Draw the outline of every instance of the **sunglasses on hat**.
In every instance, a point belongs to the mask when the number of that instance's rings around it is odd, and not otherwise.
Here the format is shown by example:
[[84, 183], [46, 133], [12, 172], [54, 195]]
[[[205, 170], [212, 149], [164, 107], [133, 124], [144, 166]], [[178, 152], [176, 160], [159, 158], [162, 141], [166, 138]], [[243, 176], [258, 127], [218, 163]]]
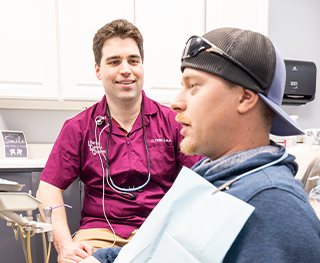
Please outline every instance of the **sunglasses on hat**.
[[241, 69], [246, 73], [258, 84], [260, 88], [265, 89], [267, 89], [267, 85], [259, 78], [241, 63], [213, 44], [206, 39], [202, 37], [198, 36], [191, 36], [188, 40], [185, 47], [181, 57], [181, 63], [184, 59], [191, 58], [197, 56], [200, 52], [204, 51], [218, 55], [224, 58], [235, 65]]

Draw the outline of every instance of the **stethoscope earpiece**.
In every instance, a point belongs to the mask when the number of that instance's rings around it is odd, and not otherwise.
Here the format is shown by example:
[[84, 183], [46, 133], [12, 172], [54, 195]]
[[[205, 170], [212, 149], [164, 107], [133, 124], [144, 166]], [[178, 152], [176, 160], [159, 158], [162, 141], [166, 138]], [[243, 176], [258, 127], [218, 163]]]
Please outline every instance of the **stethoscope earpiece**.
[[98, 126], [103, 124], [103, 123], [106, 118], [106, 116], [97, 116], [95, 119], [96, 126], [97, 124]]

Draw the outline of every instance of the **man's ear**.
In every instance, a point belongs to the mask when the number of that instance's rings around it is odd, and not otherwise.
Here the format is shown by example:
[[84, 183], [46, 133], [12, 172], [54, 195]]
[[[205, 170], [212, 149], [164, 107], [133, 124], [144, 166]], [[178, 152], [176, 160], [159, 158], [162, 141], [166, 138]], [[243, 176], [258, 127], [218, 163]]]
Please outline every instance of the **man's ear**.
[[95, 73], [98, 80], [101, 80], [100, 72], [100, 68], [95, 62]]
[[238, 106], [238, 112], [242, 114], [243, 114], [249, 111], [253, 108], [254, 108], [257, 103], [259, 99], [259, 98], [258, 94], [250, 90], [243, 88], [242, 95], [240, 102]]

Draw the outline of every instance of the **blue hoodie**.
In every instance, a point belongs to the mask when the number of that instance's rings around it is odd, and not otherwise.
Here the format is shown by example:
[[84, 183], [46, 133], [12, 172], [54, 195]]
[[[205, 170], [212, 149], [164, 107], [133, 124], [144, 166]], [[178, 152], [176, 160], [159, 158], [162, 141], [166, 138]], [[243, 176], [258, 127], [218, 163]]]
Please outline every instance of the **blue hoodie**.
[[[290, 155], [280, 163], [269, 167], [235, 181], [226, 192], [254, 206], [255, 209], [224, 258], [224, 263], [234, 262], [241, 263], [255, 262], [290, 263], [301, 262], [305, 263], [320, 262], [320, 222], [309, 203], [308, 198], [303, 189], [301, 182], [294, 178], [298, 168], [294, 156]], [[217, 187], [241, 174], [279, 159], [285, 153], [285, 148], [278, 145], [273, 145], [249, 150], [232, 154], [211, 162], [205, 159], [197, 163], [192, 169]]]

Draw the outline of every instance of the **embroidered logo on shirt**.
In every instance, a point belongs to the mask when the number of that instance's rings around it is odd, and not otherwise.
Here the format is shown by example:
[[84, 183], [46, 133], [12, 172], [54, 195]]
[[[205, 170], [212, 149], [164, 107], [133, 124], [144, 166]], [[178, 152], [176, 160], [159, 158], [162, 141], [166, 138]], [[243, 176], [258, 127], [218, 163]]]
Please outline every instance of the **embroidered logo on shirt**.
[[172, 142], [172, 139], [160, 138], [156, 139], [151, 139], [151, 143], [164, 142]]
[[96, 141], [88, 140], [88, 144], [89, 148], [93, 155], [99, 154], [100, 153], [105, 154], [106, 152], [106, 150], [102, 150], [102, 148], [99, 144], [99, 143], [94, 142]]

